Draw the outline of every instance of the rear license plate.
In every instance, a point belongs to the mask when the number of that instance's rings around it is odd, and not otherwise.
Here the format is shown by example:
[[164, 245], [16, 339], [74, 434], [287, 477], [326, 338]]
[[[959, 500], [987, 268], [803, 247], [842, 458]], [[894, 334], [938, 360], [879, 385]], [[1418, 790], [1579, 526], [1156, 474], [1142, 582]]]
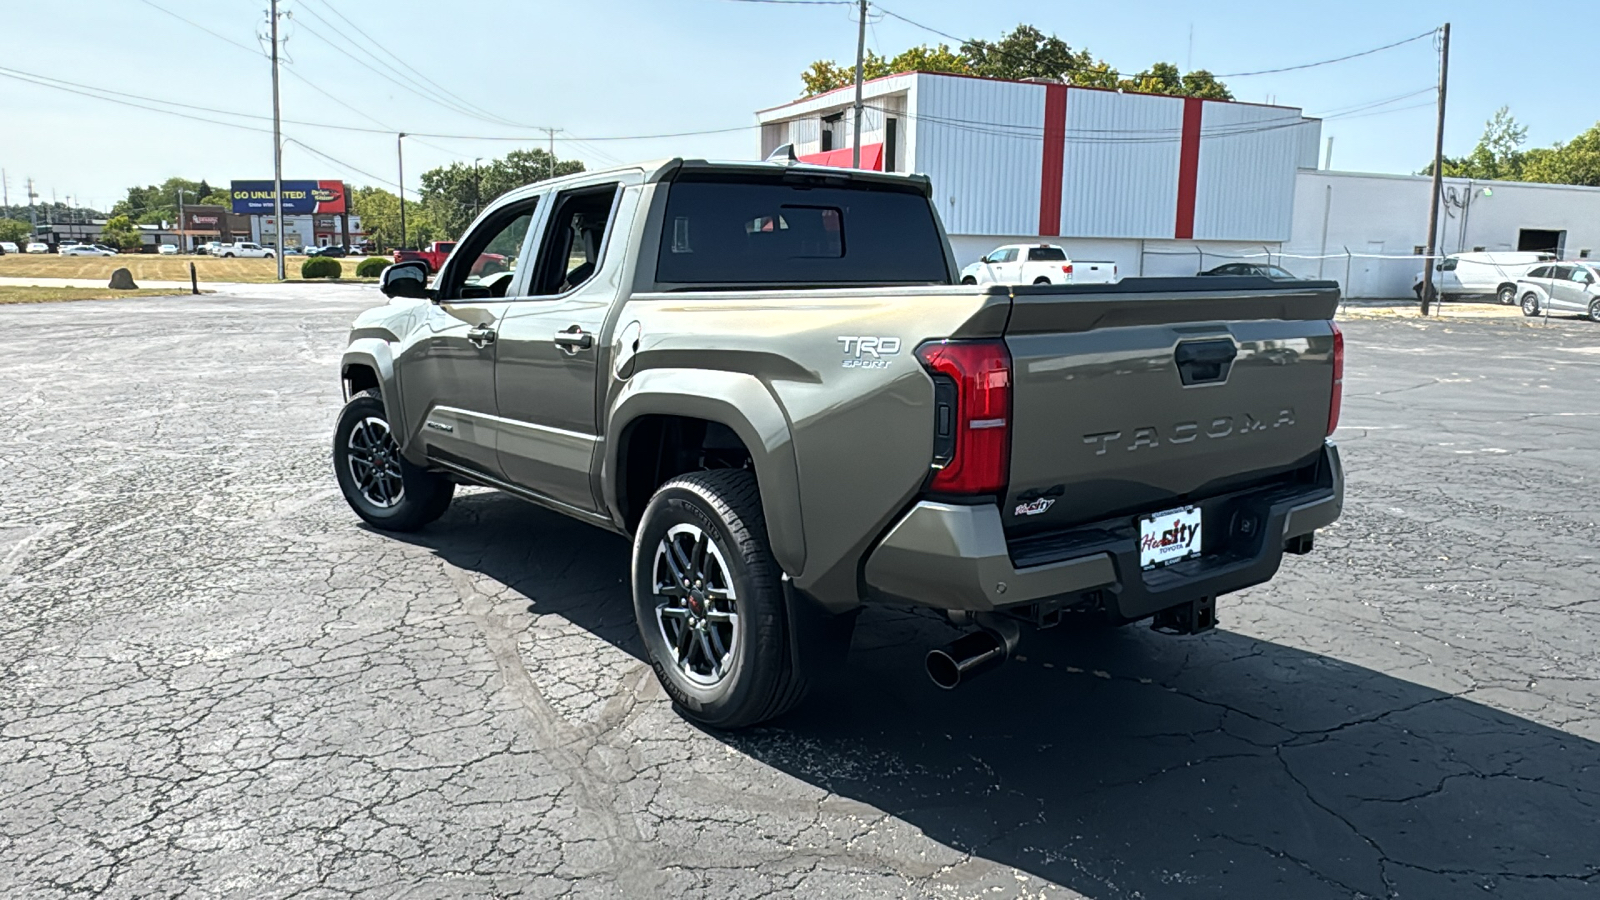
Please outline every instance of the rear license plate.
[[1193, 506], [1140, 517], [1140, 564], [1143, 569], [1151, 569], [1200, 555], [1202, 544], [1202, 513], [1200, 508]]

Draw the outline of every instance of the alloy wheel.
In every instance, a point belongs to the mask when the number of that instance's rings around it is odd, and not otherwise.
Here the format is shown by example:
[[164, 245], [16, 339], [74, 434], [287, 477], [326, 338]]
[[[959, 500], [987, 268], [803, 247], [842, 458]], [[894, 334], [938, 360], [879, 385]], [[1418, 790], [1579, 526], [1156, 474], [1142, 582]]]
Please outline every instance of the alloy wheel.
[[374, 416], [368, 416], [357, 423], [351, 431], [347, 442], [349, 470], [356, 487], [368, 502], [380, 508], [392, 508], [404, 499], [404, 487], [399, 448], [385, 420]]
[[658, 544], [652, 568], [652, 580], [657, 622], [677, 670], [691, 681], [704, 686], [714, 685], [728, 675], [738, 648], [739, 636], [737, 599], [730, 569], [711, 535], [694, 524], [684, 523], [672, 526]]
[[1538, 314], [1538, 306], [1537, 299], [1533, 293], [1529, 292], [1523, 296], [1521, 303], [1523, 313], [1527, 316], [1533, 316]]

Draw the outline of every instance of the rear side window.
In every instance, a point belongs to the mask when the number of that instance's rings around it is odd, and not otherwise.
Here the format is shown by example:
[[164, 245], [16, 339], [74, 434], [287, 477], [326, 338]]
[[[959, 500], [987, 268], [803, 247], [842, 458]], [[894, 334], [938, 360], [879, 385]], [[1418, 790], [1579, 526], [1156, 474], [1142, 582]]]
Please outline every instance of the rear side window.
[[808, 284], [949, 283], [944, 247], [928, 200], [917, 191], [860, 182], [842, 185], [806, 180], [688, 176], [671, 184], [665, 210], [656, 280], [668, 284]]
[[1055, 247], [1029, 248], [1028, 255], [1028, 261], [1065, 261], [1068, 257], [1063, 249]]
[[1548, 278], [1550, 274], [1550, 267], [1546, 266], [1539, 266], [1531, 270], [1526, 277], [1531, 278]]

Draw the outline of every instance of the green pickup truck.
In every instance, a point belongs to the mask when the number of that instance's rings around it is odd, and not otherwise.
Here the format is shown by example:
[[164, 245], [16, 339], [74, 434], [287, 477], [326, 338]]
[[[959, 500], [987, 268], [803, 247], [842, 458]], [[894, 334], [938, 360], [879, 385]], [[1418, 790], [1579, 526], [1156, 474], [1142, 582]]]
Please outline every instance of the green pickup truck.
[[[867, 602], [933, 608], [967, 628], [961, 638], [927, 654], [928, 675], [945, 688], [1005, 662], [1023, 630], [1079, 620], [1119, 624], [1151, 618], [1158, 629], [1189, 634], [1214, 626], [1216, 597], [1271, 579], [1285, 554], [1304, 554], [1342, 508], [1342, 469], [1330, 435], [1339, 419], [1343, 357], [1334, 283], [1246, 278], [1139, 278], [1084, 286], [963, 285], [924, 178], [772, 162], [720, 163], [678, 159], [545, 181], [504, 195], [481, 214], [433, 278], [421, 262], [389, 266], [380, 287], [392, 301], [357, 318], [341, 366], [347, 402], [334, 434], [335, 476], [355, 513], [378, 529], [417, 530], [443, 515], [457, 483], [492, 487], [633, 539], [632, 585], [637, 619], [655, 673], [684, 714], [711, 727], [734, 728], [765, 721], [794, 706], [814, 679], [839, 666], [857, 613]], [[507, 270], [486, 274], [472, 263], [487, 251], [506, 257]]]

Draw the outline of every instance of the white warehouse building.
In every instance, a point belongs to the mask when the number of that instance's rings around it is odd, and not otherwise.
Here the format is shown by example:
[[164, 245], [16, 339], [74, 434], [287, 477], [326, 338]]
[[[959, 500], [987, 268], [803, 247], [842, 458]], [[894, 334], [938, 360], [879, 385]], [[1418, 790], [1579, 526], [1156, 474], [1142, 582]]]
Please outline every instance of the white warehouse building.
[[[1220, 257], [1275, 250], [1290, 239], [1297, 170], [1316, 166], [1321, 124], [1295, 108], [1123, 92], [1036, 81], [1008, 81], [941, 74], [903, 73], [866, 82], [863, 93], [862, 168], [922, 173], [932, 180], [936, 205], [963, 266], [1002, 243], [1047, 241], [1062, 244], [1075, 259], [1114, 260], [1124, 275], [1195, 274], [1198, 249]], [[848, 87], [759, 112], [763, 156], [790, 143], [803, 161], [850, 167], [854, 92]]]
[[[1431, 180], [1426, 177], [1317, 170], [1321, 123], [1297, 108], [1123, 92], [1037, 81], [1010, 81], [931, 73], [905, 73], [867, 81], [863, 90], [862, 168], [926, 174], [960, 265], [970, 263], [1002, 243], [1047, 242], [1063, 245], [1074, 259], [1115, 261], [1122, 275], [1188, 275], [1240, 258], [1276, 263], [1301, 276], [1337, 279], [1347, 297], [1396, 298], [1409, 296], [1422, 268]], [[1549, 250], [1566, 259], [1600, 254], [1600, 188], [1445, 179], [1439, 245], [1441, 254], [1478, 250]], [[844, 88], [758, 112], [762, 157], [789, 143], [804, 162], [851, 167], [854, 88]]]

